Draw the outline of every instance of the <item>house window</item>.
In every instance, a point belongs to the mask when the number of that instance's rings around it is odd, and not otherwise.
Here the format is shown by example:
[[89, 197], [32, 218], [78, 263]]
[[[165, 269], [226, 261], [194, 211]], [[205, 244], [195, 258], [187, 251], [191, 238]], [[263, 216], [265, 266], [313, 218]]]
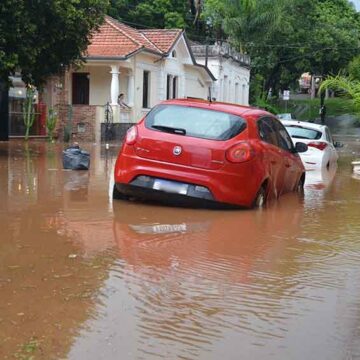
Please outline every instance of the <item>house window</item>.
[[149, 102], [150, 88], [149, 90], [150, 82], [150, 72], [148, 71], [144, 71], [143, 74], [143, 108], [149, 108]]
[[177, 54], [175, 50], [173, 50], [172, 53], [172, 57], [175, 58], [177, 57]]
[[224, 76], [223, 89], [223, 101], [228, 101], [228, 87], [229, 83], [228, 80], [228, 76], [226, 75]]
[[77, 104], [81, 104], [88, 105], [89, 103], [89, 74], [87, 73], [73, 73], [72, 76], [72, 104], [76, 105]]
[[173, 87], [172, 96], [174, 99], [177, 98], [178, 88], [177, 90], [178, 84], [178, 78], [176, 75], [174, 78], [173, 76], [173, 80], [172, 87]]
[[166, 97], [166, 99], [172, 99], [177, 98], [178, 94], [178, 78], [177, 76], [167, 75]]
[[240, 103], [240, 99], [239, 88], [239, 83], [235, 83], [235, 101], [233, 102], [238, 103]]
[[171, 83], [172, 77], [171, 75], [167, 75], [167, 81], [166, 94], [166, 98], [167, 100], [171, 98]]

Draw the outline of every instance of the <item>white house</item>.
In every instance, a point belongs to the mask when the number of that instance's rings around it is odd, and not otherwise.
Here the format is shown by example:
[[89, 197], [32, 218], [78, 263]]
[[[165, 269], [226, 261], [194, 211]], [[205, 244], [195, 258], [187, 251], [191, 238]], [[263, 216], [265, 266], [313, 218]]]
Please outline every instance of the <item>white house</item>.
[[[106, 17], [104, 23], [93, 36], [85, 57], [85, 64], [81, 67], [68, 69], [62, 76], [49, 79], [43, 94], [43, 100], [48, 106], [57, 108], [60, 117], [59, 136], [61, 137], [64, 128], [70, 127], [71, 131], [79, 140], [100, 141], [101, 133], [104, 133], [105, 113], [105, 104], [110, 103], [112, 110], [114, 127], [116, 137], [120, 137], [129, 126], [142, 118], [149, 110], [154, 105], [165, 99], [190, 97], [207, 99], [209, 92], [209, 88], [216, 79], [207, 66], [196, 62], [190, 46], [183, 30], [175, 29], [162, 29], [138, 30], [117, 21], [110, 17]], [[131, 109], [123, 108], [118, 105], [118, 96], [122, 92], [125, 96], [125, 102]]]
[[249, 99], [250, 65], [250, 56], [234, 51], [226, 42], [221, 45], [220, 44], [212, 45], [193, 45], [192, 50], [197, 62], [206, 66], [207, 66], [217, 79], [212, 85], [212, 97], [218, 101], [229, 102], [244, 105], [249, 105]]
[[[42, 100], [49, 107], [57, 109], [59, 116], [58, 134], [61, 139], [65, 131], [80, 140], [99, 142], [104, 137], [107, 119], [112, 122], [112, 136], [120, 139], [131, 124], [138, 122], [152, 107], [161, 101], [171, 98], [195, 98], [206, 99], [211, 95], [215, 100], [248, 105], [249, 91], [250, 61], [249, 57], [235, 52], [227, 45], [199, 46], [190, 46], [183, 29], [136, 29], [126, 25], [110, 17], [106, 17], [103, 24], [98, 31], [93, 34], [90, 44], [84, 57], [85, 61], [81, 67], [72, 67], [59, 76], [50, 78], [42, 94]], [[125, 95], [124, 101], [129, 107], [120, 106], [118, 102], [119, 93]]]

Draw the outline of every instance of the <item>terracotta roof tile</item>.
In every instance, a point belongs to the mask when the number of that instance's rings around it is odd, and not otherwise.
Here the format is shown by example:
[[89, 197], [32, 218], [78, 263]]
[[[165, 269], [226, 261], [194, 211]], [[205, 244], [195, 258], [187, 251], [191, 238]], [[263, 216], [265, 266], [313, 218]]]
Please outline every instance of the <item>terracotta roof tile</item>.
[[109, 23], [119, 30], [120, 32], [135, 42], [140, 46], [142, 46], [152, 51], [159, 52], [159, 49], [154, 46], [140, 31], [136, 29], [126, 25], [112, 18], [107, 16], [105, 19], [106, 22]]
[[93, 34], [90, 44], [87, 49], [87, 56], [92, 57], [105, 57], [109, 56], [118, 57], [125, 57], [130, 55], [137, 50], [144, 49], [162, 55], [167, 54], [182, 32], [182, 30], [176, 29], [162, 29], [138, 30], [122, 23], [106, 15], [105, 21], [100, 27], [98, 31]]
[[87, 55], [91, 57], [96, 56], [111, 56], [124, 57], [133, 52], [143, 47], [137, 43], [127, 36], [120, 32], [110, 24], [106, 21], [92, 37], [91, 42], [87, 49]]
[[138, 30], [144, 35], [164, 53], [168, 53], [182, 32], [182, 30], [180, 29], [148, 29], [144, 30]]

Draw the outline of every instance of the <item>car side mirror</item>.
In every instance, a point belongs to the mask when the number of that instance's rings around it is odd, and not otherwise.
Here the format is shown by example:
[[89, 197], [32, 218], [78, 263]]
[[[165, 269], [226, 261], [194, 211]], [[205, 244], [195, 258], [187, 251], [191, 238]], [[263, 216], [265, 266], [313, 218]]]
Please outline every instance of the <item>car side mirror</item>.
[[301, 142], [297, 142], [295, 145], [295, 151], [298, 153], [302, 153], [307, 151], [308, 149], [308, 148], [307, 144]]
[[336, 140], [333, 144], [335, 148], [341, 148], [345, 145], [342, 143], [337, 141]]

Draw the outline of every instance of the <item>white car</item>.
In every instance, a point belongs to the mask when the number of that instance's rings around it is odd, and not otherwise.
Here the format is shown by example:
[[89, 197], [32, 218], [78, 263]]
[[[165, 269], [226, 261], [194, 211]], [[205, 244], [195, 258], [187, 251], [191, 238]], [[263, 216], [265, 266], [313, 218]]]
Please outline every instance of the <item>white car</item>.
[[293, 120], [286, 120], [282, 121], [293, 141], [294, 145], [299, 141], [308, 144], [308, 150], [300, 154], [302, 160], [305, 168], [307, 170], [322, 168], [329, 168], [337, 163], [338, 155], [328, 126]]
[[293, 120], [292, 114], [290, 113], [280, 113], [282, 114], [278, 114], [276, 115], [278, 119], [282, 121], [283, 120]]

